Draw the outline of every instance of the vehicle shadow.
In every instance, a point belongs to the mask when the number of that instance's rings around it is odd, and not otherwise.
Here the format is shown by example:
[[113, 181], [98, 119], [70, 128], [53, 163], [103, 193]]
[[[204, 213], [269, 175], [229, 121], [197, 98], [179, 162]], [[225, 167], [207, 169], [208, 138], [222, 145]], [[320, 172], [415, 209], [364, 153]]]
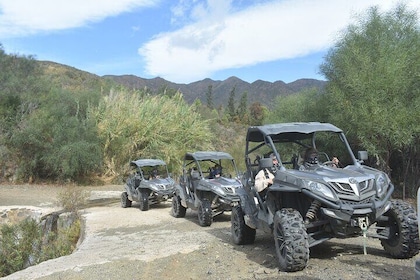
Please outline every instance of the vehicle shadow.
[[[186, 214], [184, 218], [185, 219], [201, 227], [199, 224], [198, 219], [198, 214], [197, 210], [193, 210], [189, 208], [188, 208], [186, 212]], [[209, 227], [214, 226], [214, 224], [230, 222], [230, 211], [228, 211], [216, 216], [216, 217], [213, 218], [212, 225]]]
[[[380, 245], [380, 241], [370, 239], [366, 247], [367, 255], [364, 254], [363, 239], [359, 238], [337, 239], [332, 239], [323, 243], [310, 248], [310, 257], [307, 269], [312, 270], [317, 270], [322, 269], [329, 270], [333, 270], [332, 263], [339, 263], [357, 271], [366, 271], [375, 275], [379, 275], [380, 279], [396, 279], [397, 272], [405, 271], [403, 274], [408, 276], [408, 278], [403, 277], [398, 279], [410, 279], [414, 270], [407, 269], [407, 266], [401, 265], [384, 251]], [[257, 230], [256, 238], [254, 244], [244, 245], [237, 245], [233, 243], [229, 227], [220, 228], [211, 228], [207, 232], [213, 235], [222, 242], [231, 245], [234, 252], [245, 255], [248, 260], [267, 269], [278, 269], [278, 263], [272, 235]], [[308, 277], [304, 271], [286, 274], [289, 276], [296, 279], [320, 279]], [[388, 259], [385, 266], [384, 259]], [[327, 277], [323, 279], [333, 279]], [[391, 261], [392, 265], [388, 265]], [[388, 273], [391, 271], [396, 273]]]
[[[153, 204], [149, 205], [149, 210], [146, 211], [149, 211], [155, 209], [162, 209], [171, 208], [171, 201], [165, 201], [167, 202], [162, 202], [155, 204]], [[131, 207], [132, 208], [138, 208], [140, 211], [140, 204], [137, 202], [133, 201]]]

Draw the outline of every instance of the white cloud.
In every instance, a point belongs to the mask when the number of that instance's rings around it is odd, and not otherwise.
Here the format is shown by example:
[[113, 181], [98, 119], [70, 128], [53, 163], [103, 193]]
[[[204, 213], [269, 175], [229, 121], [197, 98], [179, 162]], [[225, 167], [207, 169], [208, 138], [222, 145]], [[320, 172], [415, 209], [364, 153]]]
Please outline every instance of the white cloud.
[[353, 20], [355, 15], [366, 12], [367, 8], [377, 5], [383, 10], [388, 10], [395, 5], [395, 1], [389, 0], [317, 0], [295, 0], [273, 1], [255, 5], [239, 11], [233, 12], [231, 5], [233, 1], [213, 0], [208, 0], [206, 5], [199, 1], [194, 1], [190, 3], [183, 1], [182, 5], [177, 7], [175, 16], [186, 16], [189, 11], [190, 19], [195, 21], [171, 33], [161, 33], [145, 44], [139, 50], [139, 54], [143, 56], [146, 63], [146, 72], [152, 76], [160, 76], [172, 81], [189, 82], [211, 76], [215, 71], [246, 66], [269, 61], [293, 58], [328, 49], [339, 31], [346, 27]]
[[130, 11], [135, 8], [151, 6], [160, 1], [154, 0], [76, 0], [68, 1], [46, 0], [0, 0], [0, 38], [20, 36], [44, 31], [59, 30], [84, 26], [84, 25], [102, 20], [107, 17]]

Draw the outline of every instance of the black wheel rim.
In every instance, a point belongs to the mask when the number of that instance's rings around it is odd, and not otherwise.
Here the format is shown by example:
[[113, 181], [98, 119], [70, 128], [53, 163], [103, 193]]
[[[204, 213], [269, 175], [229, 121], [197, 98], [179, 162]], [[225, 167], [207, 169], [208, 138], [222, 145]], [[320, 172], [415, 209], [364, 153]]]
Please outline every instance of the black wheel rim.
[[283, 232], [281, 228], [280, 224], [278, 224], [275, 229], [275, 240], [276, 246], [278, 250], [279, 254], [282, 258], [285, 258], [286, 254], [285, 240], [284, 237]]

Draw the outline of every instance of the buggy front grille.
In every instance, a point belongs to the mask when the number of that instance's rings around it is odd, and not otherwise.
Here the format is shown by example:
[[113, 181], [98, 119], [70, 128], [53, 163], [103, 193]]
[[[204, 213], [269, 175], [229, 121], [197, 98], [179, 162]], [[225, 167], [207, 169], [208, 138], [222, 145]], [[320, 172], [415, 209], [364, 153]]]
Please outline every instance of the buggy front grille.
[[354, 184], [349, 183], [331, 182], [331, 184], [338, 194], [345, 194], [350, 195], [348, 194], [354, 195], [352, 194], [358, 195], [362, 194], [373, 189], [374, 185], [374, 179], [370, 179], [357, 183], [352, 183]]

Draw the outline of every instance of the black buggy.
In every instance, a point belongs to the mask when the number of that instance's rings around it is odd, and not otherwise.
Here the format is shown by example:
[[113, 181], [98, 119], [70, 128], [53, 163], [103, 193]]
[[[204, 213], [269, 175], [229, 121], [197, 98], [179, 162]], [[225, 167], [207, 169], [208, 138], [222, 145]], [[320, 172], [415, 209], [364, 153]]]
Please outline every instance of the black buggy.
[[[311, 123], [284, 123], [249, 127], [246, 138], [245, 157], [247, 171], [243, 178], [244, 187], [240, 195], [240, 202], [232, 209], [231, 220], [231, 228], [234, 244], [252, 244], [255, 240], [256, 228], [273, 234], [276, 253], [280, 269], [284, 271], [298, 271], [306, 268], [309, 258], [309, 248], [332, 238], [344, 238], [361, 236], [379, 238], [385, 251], [395, 258], [411, 258], [419, 252], [419, 240], [417, 216], [413, 207], [405, 201], [391, 200], [394, 187], [387, 175], [379, 170], [363, 165], [363, 160], [367, 160], [367, 152], [359, 151], [357, 160], [342, 130], [331, 124], [315, 122]], [[257, 193], [253, 180], [260, 169], [266, 167], [273, 167], [273, 161], [267, 157], [274, 152], [279, 162], [275, 170], [273, 183], [264, 194]], [[308, 163], [303, 161], [303, 152], [309, 148], [315, 148], [318, 154], [314, 162]], [[334, 156], [339, 159], [339, 165], [333, 160]]]
[[173, 196], [175, 188], [175, 181], [170, 176], [165, 162], [158, 159], [138, 159], [138, 160], [130, 162], [130, 165], [133, 169], [133, 174], [129, 176], [124, 187], [124, 190], [121, 195], [121, 206], [124, 208], [131, 207], [133, 201], [139, 202], [140, 208], [143, 211], [147, 211], [150, 205], [166, 201]]
[[198, 151], [193, 153], [186, 153], [184, 157], [183, 169], [183, 173], [180, 177], [179, 183], [176, 187], [175, 195], [172, 200], [172, 215], [175, 217], [185, 217], [187, 207], [198, 212], [198, 219], [200, 226], [210, 226], [214, 217], [227, 211], [231, 211], [232, 203], [240, 201], [236, 194], [238, 189], [242, 187], [239, 177], [239, 174], [234, 160], [230, 154], [224, 152], [208, 151]]

